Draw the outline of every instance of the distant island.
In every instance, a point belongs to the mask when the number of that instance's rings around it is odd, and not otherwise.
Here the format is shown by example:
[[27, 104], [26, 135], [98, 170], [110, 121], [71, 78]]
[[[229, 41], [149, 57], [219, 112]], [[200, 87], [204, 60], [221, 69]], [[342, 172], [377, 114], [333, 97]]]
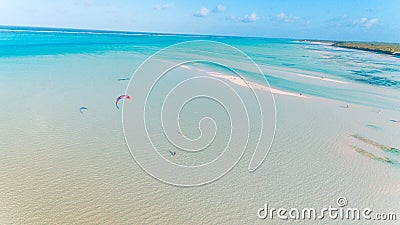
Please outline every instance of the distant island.
[[384, 43], [379, 43], [373, 42], [369, 43], [365, 42], [346, 42], [342, 41], [344, 42], [334, 42], [333, 45], [334, 46], [347, 48], [363, 50], [376, 52], [388, 54], [400, 55], [400, 44]]
[[305, 42], [316, 43], [320, 43], [329, 44], [333, 46], [346, 48], [353, 49], [363, 50], [368, 51], [375, 52], [400, 56], [400, 44], [396, 43], [390, 43], [372, 42], [340, 41], [317, 40], [304, 40]]

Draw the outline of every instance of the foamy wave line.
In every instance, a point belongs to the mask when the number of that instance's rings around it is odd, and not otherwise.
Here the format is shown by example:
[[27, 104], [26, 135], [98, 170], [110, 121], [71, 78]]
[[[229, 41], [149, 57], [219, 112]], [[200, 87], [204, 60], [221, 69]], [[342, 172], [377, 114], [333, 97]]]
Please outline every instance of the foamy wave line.
[[[214, 37], [212, 36], [201, 35], [179, 34], [168, 34], [146, 33], [140, 33], [118, 32], [113, 32], [103, 31], [105, 32], [98, 31], [100, 32], [94, 31], [79, 31], [57, 30], [41, 30], [19, 29], [14, 29], [0, 28], [0, 32], [16, 32], [37, 33], [44, 33], [75, 34], [83, 34], [102, 35], [106, 35], [127, 36], [143, 36], [164, 37], [178, 37], [195, 38]], [[218, 38], [225, 38], [223, 37], [219, 37], [215, 36]]]

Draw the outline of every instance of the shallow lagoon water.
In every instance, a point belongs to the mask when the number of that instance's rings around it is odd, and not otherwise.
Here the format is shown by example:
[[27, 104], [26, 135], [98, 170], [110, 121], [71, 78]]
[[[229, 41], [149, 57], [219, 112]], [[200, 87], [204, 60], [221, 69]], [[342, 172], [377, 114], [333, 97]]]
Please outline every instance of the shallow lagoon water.
[[[216, 223], [239, 224], [291, 223], [291, 221], [264, 221], [257, 218], [257, 209], [267, 203], [273, 207], [311, 207], [320, 208], [335, 204], [337, 197], [347, 197], [350, 206], [371, 207], [378, 212], [398, 212], [400, 199], [400, 167], [367, 157], [354, 149], [353, 145], [379, 157], [387, 157], [399, 161], [398, 155], [386, 152], [353, 136], [358, 135], [379, 144], [399, 149], [400, 124], [389, 120], [400, 121], [400, 91], [397, 85], [386, 85], [400, 79], [400, 59], [391, 56], [282, 39], [193, 36], [113, 33], [109, 34], [84, 32], [70, 33], [63, 31], [45, 32], [37, 31], [0, 31], [0, 91], [0, 125], [0, 224], [75, 223], [79, 224], [96, 223], [131, 223], [171, 224]], [[124, 92], [128, 82], [118, 80], [132, 75], [141, 62], [161, 48], [182, 41], [198, 39], [214, 40], [233, 45], [252, 57], [266, 75], [272, 88], [297, 95], [301, 92], [304, 98], [276, 93], [277, 125], [276, 136], [269, 154], [260, 168], [253, 173], [246, 172], [252, 153], [247, 151], [236, 167], [221, 179], [208, 185], [191, 188], [182, 188], [164, 184], [147, 175], [132, 159], [123, 137], [120, 111], [116, 110], [114, 104], [115, 98]], [[194, 115], [195, 124], [187, 124], [188, 135], [196, 135], [198, 115]], [[360, 72], [353, 71], [363, 71], [375, 79], [359, 80]], [[323, 221], [298, 221], [305, 224], [315, 224]], [[80, 106], [88, 107], [84, 114], [79, 113]], [[220, 54], [226, 60], [232, 60], [232, 56]], [[250, 76], [255, 71], [242, 71]], [[186, 114], [185, 120], [190, 122], [191, 118]], [[208, 154], [198, 160], [207, 160]], [[372, 129], [373, 125], [381, 129]]]

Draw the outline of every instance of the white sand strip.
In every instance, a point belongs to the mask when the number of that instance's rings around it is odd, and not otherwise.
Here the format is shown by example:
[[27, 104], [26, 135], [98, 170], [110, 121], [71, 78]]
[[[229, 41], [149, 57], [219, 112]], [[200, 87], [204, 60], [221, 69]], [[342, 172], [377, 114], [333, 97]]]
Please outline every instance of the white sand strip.
[[268, 91], [269, 90], [274, 94], [284, 95], [289, 96], [302, 98], [306, 98], [308, 97], [302, 94], [298, 94], [277, 89], [268, 87], [268, 86], [253, 82], [248, 82], [238, 77], [228, 76], [218, 72], [207, 72], [208, 75], [222, 79], [223, 79], [237, 85], [244, 87], [248, 87], [260, 90]]
[[323, 77], [318, 77], [302, 74], [296, 73], [298, 74], [294, 74], [302, 77], [304, 77], [309, 78], [322, 80], [325, 81], [334, 82], [336, 83], [347, 84], [347, 82], [337, 80]]
[[[232, 83], [239, 86], [246, 87], [254, 88], [254, 89], [267, 91], [270, 90], [270, 92], [274, 94], [283, 95], [302, 98], [307, 98], [309, 97], [299, 93], [300, 94], [285, 91], [273, 88], [271, 88], [266, 85], [261, 84], [254, 82], [249, 82], [242, 79], [241, 78], [227, 75], [225, 75], [219, 72], [209, 71], [207, 72], [201, 69], [196, 69], [200, 72], [205, 72], [209, 75], [218, 78], [223, 79]], [[195, 68], [185, 65], [180, 65], [179, 67], [186, 69], [193, 69]], [[309, 77], [315, 78], [317, 77], [310, 76]], [[301, 75], [304, 76], [308, 76], [306, 75]]]

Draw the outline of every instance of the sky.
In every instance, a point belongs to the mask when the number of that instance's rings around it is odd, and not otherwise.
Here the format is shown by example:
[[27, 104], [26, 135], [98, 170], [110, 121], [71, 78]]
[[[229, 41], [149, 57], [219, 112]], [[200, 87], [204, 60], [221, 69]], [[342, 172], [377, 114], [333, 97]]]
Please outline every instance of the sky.
[[229, 1], [219, 0], [187, 1], [181, 0], [140, 0], [68, 0], [0, 0], [0, 25], [53, 27], [115, 30], [147, 32], [199, 34], [245, 36], [258, 36], [276, 38], [316, 39], [333, 40], [348, 40], [394, 42], [400, 43], [400, 0], [394, 0], [325, 0], [302, 0], [233, 0]]

